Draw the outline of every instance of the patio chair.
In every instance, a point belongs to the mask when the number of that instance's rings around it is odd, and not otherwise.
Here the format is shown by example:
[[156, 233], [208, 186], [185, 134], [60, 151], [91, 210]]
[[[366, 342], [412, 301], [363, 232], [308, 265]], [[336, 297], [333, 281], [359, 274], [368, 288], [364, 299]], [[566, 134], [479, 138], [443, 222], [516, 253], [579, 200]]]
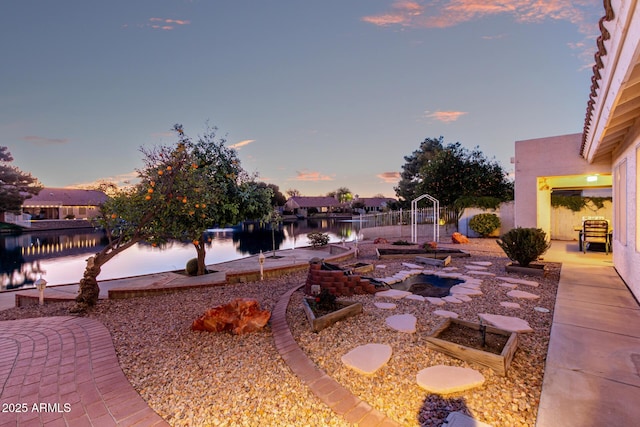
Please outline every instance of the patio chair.
[[583, 228], [581, 234], [580, 246], [585, 254], [590, 243], [604, 243], [606, 255], [611, 251], [611, 243], [608, 220], [585, 220], [583, 223]]

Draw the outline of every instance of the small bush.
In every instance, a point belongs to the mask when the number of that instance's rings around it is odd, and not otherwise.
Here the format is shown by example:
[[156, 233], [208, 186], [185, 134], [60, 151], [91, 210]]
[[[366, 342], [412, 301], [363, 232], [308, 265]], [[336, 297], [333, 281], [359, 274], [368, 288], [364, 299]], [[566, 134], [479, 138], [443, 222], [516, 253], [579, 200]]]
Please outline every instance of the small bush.
[[484, 237], [488, 236], [500, 227], [501, 223], [499, 217], [492, 213], [483, 213], [474, 216], [470, 219], [469, 223], [469, 227], [475, 232]]
[[186, 264], [185, 271], [187, 275], [192, 276], [196, 276], [198, 272], [198, 262], [197, 258], [191, 258]]
[[412, 244], [411, 243], [405, 240], [397, 240], [392, 243], [392, 245], [404, 246], [408, 246]]
[[328, 244], [330, 239], [328, 234], [320, 232], [313, 232], [307, 234], [307, 238], [308, 238], [310, 243], [313, 248], [317, 248], [325, 246]]
[[530, 228], [524, 228], [518, 227], [509, 231], [503, 235], [496, 242], [503, 250], [509, 259], [517, 263], [521, 266], [525, 267], [537, 259], [548, 250], [551, 245], [546, 239], [546, 234], [542, 229]]

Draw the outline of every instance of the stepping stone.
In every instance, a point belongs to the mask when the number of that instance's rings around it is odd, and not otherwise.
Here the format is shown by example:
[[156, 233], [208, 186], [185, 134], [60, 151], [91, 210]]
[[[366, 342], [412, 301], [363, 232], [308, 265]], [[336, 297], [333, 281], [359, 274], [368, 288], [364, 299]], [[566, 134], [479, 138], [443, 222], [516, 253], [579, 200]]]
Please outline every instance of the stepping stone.
[[468, 302], [472, 301], [471, 297], [467, 296], [469, 295], [459, 294], [458, 294], [453, 295], [453, 296], [463, 302]]
[[507, 292], [507, 295], [513, 298], [530, 299], [532, 300], [541, 298], [540, 297], [540, 296], [528, 292], [516, 290], [514, 290]]
[[458, 279], [462, 276], [458, 273], [447, 273], [439, 272], [441, 273], [436, 273], [436, 276], [440, 278], [445, 278]]
[[488, 269], [487, 268], [487, 267], [475, 265], [465, 265], [465, 268], [469, 270], [474, 270], [479, 271]]
[[401, 332], [411, 333], [415, 333], [416, 329], [416, 324], [417, 320], [416, 317], [410, 314], [404, 314], [400, 315], [396, 315], [392, 316], [386, 318], [385, 323], [391, 328]]
[[507, 277], [497, 277], [497, 279], [505, 281], [511, 283], [520, 284], [534, 287], [538, 287], [540, 283], [533, 281], [515, 278]]
[[511, 289], [516, 289], [517, 287], [517, 285], [512, 283], [501, 283], [497, 285], [499, 286]]
[[534, 307], [534, 310], [541, 313], [549, 313], [550, 311], [549, 309], [542, 307]]
[[422, 266], [410, 263], [403, 262], [402, 265], [410, 269], [422, 269]]
[[387, 267], [386, 265], [380, 264], [378, 265], [376, 265], [375, 268], [378, 269], [386, 269]]
[[458, 287], [464, 288], [476, 290], [480, 290], [480, 288], [481, 284], [477, 283], [474, 283], [464, 282], [462, 283], [454, 286], [460, 286]]
[[518, 309], [521, 308], [520, 304], [512, 302], [500, 302], [500, 305], [507, 308], [514, 308]]
[[445, 421], [442, 425], [442, 427], [492, 427], [491, 425], [479, 421], [460, 412], [450, 412]]
[[419, 386], [431, 393], [444, 394], [448, 394], [465, 390], [481, 386], [485, 379], [481, 373], [473, 369], [460, 367], [438, 365], [420, 370], [416, 376], [416, 380]]
[[451, 271], [458, 270], [458, 268], [456, 267], [450, 266], [452, 267], [447, 267], [443, 268], [443, 271]]
[[470, 274], [472, 274], [490, 276], [495, 276], [495, 274], [490, 272], [484, 271], [469, 270], [465, 273]]
[[374, 302], [374, 306], [378, 307], [376, 308], [391, 310], [389, 309], [394, 309], [398, 306], [396, 304], [392, 303], [378, 302]]
[[471, 261], [470, 264], [474, 264], [475, 265], [487, 267], [493, 265], [492, 262], [484, 261]]
[[450, 288], [450, 292], [453, 296], [462, 295], [483, 295], [482, 291], [478, 289], [465, 287], [461, 285], [455, 285]]
[[450, 295], [450, 296], [443, 297], [442, 300], [446, 301], [446, 302], [458, 304], [462, 303], [463, 301], [455, 297]]
[[443, 310], [436, 310], [432, 313], [439, 316], [453, 318], [457, 318], [460, 316], [456, 313], [451, 311]]
[[529, 325], [527, 321], [516, 317], [505, 316], [483, 313], [477, 314], [484, 322], [497, 328], [505, 330], [510, 332], [525, 333], [533, 332], [533, 329]]
[[420, 295], [413, 294], [406, 297], [404, 298], [407, 300], [413, 300], [423, 302], [425, 301], [425, 297]]
[[407, 291], [404, 291], [393, 289], [389, 290], [383, 291], [375, 293], [375, 297], [380, 297], [396, 299], [400, 299], [404, 298], [409, 295], [412, 295], [412, 293]]
[[440, 306], [445, 304], [446, 302], [441, 298], [429, 297], [425, 297], [425, 300], [434, 305]]
[[348, 367], [362, 374], [368, 375], [372, 375], [389, 361], [392, 354], [392, 349], [389, 345], [372, 343], [356, 347], [341, 357], [341, 361]]

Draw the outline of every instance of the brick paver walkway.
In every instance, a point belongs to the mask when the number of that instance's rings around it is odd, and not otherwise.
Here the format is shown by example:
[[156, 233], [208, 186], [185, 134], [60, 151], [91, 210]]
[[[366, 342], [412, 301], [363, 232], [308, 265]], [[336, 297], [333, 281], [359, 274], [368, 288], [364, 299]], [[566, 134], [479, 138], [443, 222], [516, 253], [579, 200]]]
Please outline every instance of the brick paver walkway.
[[169, 426], [166, 422], [150, 408], [130, 384], [121, 370], [109, 332], [104, 325], [93, 319], [67, 316], [6, 321], [0, 322], [0, 427], [32, 426]]

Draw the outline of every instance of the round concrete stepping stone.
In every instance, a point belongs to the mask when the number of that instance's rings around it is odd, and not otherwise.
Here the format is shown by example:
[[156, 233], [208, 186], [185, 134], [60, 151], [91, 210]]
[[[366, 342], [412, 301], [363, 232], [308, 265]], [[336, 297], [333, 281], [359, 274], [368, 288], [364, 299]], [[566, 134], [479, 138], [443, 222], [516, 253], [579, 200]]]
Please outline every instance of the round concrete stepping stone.
[[488, 324], [497, 328], [505, 330], [510, 332], [525, 333], [533, 332], [533, 329], [531, 328], [526, 320], [515, 317], [498, 315], [483, 313], [477, 314], [482, 320]]
[[393, 303], [379, 302], [374, 302], [374, 306], [375, 306], [378, 308], [390, 310], [390, 309], [394, 309], [398, 306], [397, 305]]
[[541, 313], [549, 313], [550, 311], [549, 309], [542, 307], [534, 307], [534, 310]]
[[459, 367], [440, 365], [439, 365], [420, 370], [416, 376], [418, 385], [429, 392], [440, 394], [448, 394], [465, 390], [481, 386], [485, 380], [482, 374], [474, 369]]
[[434, 305], [440, 306], [445, 304], [446, 302], [441, 298], [429, 297], [425, 297], [425, 300]]
[[492, 262], [486, 261], [471, 261], [470, 264], [472, 264], [487, 267], [492, 265]]
[[432, 313], [434, 314], [443, 317], [453, 318], [457, 318], [460, 316], [456, 313], [451, 311], [443, 310], [436, 310]]
[[532, 300], [541, 298], [540, 297], [540, 296], [528, 292], [516, 290], [512, 290], [512, 291], [507, 292], [507, 295], [514, 298], [528, 299]]
[[450, 295], [450, 296], [443, 297], [442, 300], [444, 300], [446, 302], [457, 304], [459, 304], [463, 302], [463, 301], [458, 298], [455, 297]]
[[372, 375], [389, 361], [392, 354], [392, 348], [388, 345], [371, 343], [356, 347], [341, 357], [341, 360], [343, 364], [359, 373], [367, 375]]
[[409, 295], [412, 295], [412, 293], [407, 291], [404, 291], [393, 289], [389, 290], [383, 291], [375, 293], [375, 297], [379, 297], [396, 299], [400, 299], [404, 298]]
[[469, 265], [465, 265], [465, 268], [469, 270], [473, 270], [480, 271], [487, 270], [487, 267], [483, 266], [475, 265], [471, 265], [471, 264]]
[[497, 277], [497, 279], [505, 281], [510, 283], [519, 284], [535, 287], [539, 287], [539, 283], [537, 282], [523, 279], [508, 277]]
[[410, 314], [404, 314], [400, 315], [396, 315], [392, 316], [386, 318], [385, 323], [391, 328], [401, 332], [411, 333], [415, 333], [416, 329], [416, 324], [417, 320], [416, 317]]
[[413, 294], [406, 297], [404, 298], [407, 300], [413, 300], [423, 302], [425, 301], [425, 297], [420, 295]]
[[515, 309], [521, 308], [520, 304], [512, 302], [500, 302], [500, 305], [507, 308], [517, 308]]

